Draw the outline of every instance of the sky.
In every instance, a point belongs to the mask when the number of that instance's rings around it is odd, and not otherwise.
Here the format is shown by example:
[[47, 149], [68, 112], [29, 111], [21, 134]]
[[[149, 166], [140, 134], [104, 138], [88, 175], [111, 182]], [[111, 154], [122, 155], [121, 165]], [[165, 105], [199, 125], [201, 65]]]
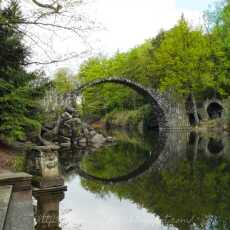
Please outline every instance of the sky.
[[208, 5], [214, 2], [215, 1], [205, 0], [176, 0], [176, 6], [179, 8], [181, 8], [193, 10], [201, 10], [201, 11], [206, 9]]
[[[194, 26], [202, 24], [202, 16], [204, 11], [208, 9], [209, 5], [213, 4], [214, 0], [91, 0], [89, 4], [87, 4], [85, 11], [86, 15], [96, 21], [103, 29], [94, 32], [89, 36], [87, 41], [90, 45], [92, 49], [90, 55], [83, 58], [75, 59], [49, 66], [44, 66], [44, 70], [48, 71], [52, 75], [56, 69], [65, 67], [70, 69], [75, 73], [78, 69], [80, 64], [90, 56], [95, 56], [101, 54], [107, 56], [111, 56], [118, 51], [126, 51], [144, 42], [145, 40], [155, 36], [161, 29], [167, 30], [176, 24], [182, 14], [184, 14], [189, 23]], [[75, 39], [69, 38], [54, 41], [54, 49], [60, 53], [79, 51], [85, 50], [84, 44]]]
[[[95, 36], [96, 44], [96, 48], [106, 54], [110, 54], [115, 52], [118, 50], [125, 51], [143, 42], [147, 39], [152, 37], [158, 33], [160, 29], [168, 29], [174, 25], [178, 20], [183, 12], [184, 14], [191, 24], [196, 25], [202, 22], [202, 12], [209, 7], [207, 6], [212, 0], [194, 0], [177, 0], [124, 0], [97, 0], [95, 6], [95, 13], [97, 20], [105, 26], [106, 30], [96, 34]], [[202, 2], [206, 2], [206, 5]]]

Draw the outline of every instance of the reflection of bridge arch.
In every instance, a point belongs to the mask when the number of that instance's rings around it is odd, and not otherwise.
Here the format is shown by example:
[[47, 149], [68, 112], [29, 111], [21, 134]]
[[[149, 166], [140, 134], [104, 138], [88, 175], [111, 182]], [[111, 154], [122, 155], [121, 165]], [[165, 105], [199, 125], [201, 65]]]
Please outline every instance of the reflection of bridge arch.
[[206, 140], [205, 145], [206, 143], [205, 148], [205, 154], [209, 157], [215, 158], [219, 158], [223, 156], [224, 154], [224, 144], [222, 139], [210, 138]]
[[148, 159], [141, 165], [137, 168], [129, 173], [125, 175], [111, 178], [102, 178], [95, 176], [91, 175], [80, 168], [79, 163], [76, 170], [79, 175], [85, 179], [94, 181], [99, 182], [105, 184], [116, 184], [133, 180], [136, 178], [141, 176], [149, 170], [151, 170], [153, 165], [158, 159], [159, 155], [161, 154], [164, 149], [166, 142], [167, 138], [167, 134], [166, 133], [162, 133], [159, 137], [157, 141], [157, 145], [155, 147], [156, 151], [152, 152], [150, 152]]
[[85, 179], [94, 181], [106, 184], [115, 184], [129, 181], [134, 179], [140, 176], [148, 170], [152, 165], [155, 161], [157, 158], [159, 156], [151, 153], [150, 154], [147, 160], [140, 166], [136, 169], [125, 175], [111, 178], [102, 178], [91, 175], [84, 171], [79, 167], [77, 169], [78, 174]]
[[153, 115], [154, 119], [153, 123], [153, 127], [157, 127], [160, 129], [177, 129], [183, 127], [188, 127], [189, 125], [187, 117], [182, 109], [178, 105], [172, 105], [167, 98], [154, 89], [147, 88], [138, 83], [128, 79], [122, 78], [118, 78], [110, 77], [112, 78], [99, 79], [82, 85], [77, 88], [73, 93], [78, 94], [88, 88], [107, 83], [113, 83], [123, 85], [128, 87], [132, 89], [141, 95], [147, 97], [150, 101], [153, 107]]

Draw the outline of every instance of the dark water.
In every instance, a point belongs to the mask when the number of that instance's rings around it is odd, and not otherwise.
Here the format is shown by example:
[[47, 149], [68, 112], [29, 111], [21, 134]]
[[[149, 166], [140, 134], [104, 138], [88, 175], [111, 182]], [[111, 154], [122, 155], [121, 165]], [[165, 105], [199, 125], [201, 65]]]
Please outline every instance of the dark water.
[[63, 153], [58, 157], [61, 171], [68, 189], [65, 193], [65, 198], [56, 204], [56, 208], [60, 208], [60, 227], [64, 230], [80, 229], [85, 230], [108, 230], [171, 229], [230, 229], [230, 137], [225, 133], [200, 135], [194, 133], [180, 132], [139, 135], [135, 133], [131, 134], [122, 131], [117, 131], [113, 133], [117, 140], [115, 144], [103, 148], [93, 153], [73, 152]]

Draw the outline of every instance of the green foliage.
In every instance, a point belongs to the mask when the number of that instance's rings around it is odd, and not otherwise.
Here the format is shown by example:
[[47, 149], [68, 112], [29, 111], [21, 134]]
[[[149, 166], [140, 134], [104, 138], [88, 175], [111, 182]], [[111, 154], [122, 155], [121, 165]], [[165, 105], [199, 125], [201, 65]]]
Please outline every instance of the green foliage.
[[[125, 53], [118, 53], [110, 58], [100, 57], [92, 58], [83, 64], [80, 69], [79, 76], [81, 82], [85, 82], [100, 78], [118, 76], [134, 80], [144, 85], [164, 91], [171, 91], [180, 98], [185, 98], [191, 93], [198, 99], [202, 100], [208, 97], [217, 96], [222, 98], [227, 97], [230, 93], [230, 78], [229, 74], [230, 64], [230, 19], [230, 2], [226, 1], [225, 7], [220, 7], [215, 10], [206, 14], [211, 22], [209, 33], [205, 33], [202, 27], [194, 28], [188, 25], [183, 16], [173, 28], [167, 31], [162, 31], [154, 38], [137, 47], [136, 47]], [[89, 116], [93, 115], [99, 117], [103, 116], [108, 112], [128, 110], [136, 110], [139, 106], [148, 103], [144, 99], [132, 91], [121, 86], [109, 85], [104, 85], [99, 87], [90, 89], [84, 92], [83, 97], [83, 105], [84, 113]]]
[[[81, 66], [79, 74], [80, 81], [83, 83], [94, 80], [99, 78], [112, 77], [110, 76], [124, 77], [138, 81], [143, 84], [148, 85], [150, 80], [154, 85], [155, 81], [152, 77], [151, 70], [151, 61], [152, 59], [150, 50], [151, 42], [147, 41], [146, 43], [134, 49], [127, 53], [118, 53], [112, 58], [108, 59], [103, 57], [93, 58], [89, 60]], [[85, 114], [89, 116], [95, 115], [99, 117], [104, 115], [109, 112], [113, 111], [115, 109], [120, 110], [131, 109], [129, 110], [135, 109], [144, 104], [147, 103], [145, 99], [132, 90], [126, 87], [118, 85], [111, 84], [107, 84], [102, 86], [98, 86], [94, 88], [86, 90], [83, 95], [83, 109]]]
[[201, 29], [191, 29], [183, 17], [176, 26], [166, 33], [164, 38], [159, 47], [155, 53], [155, 62], [154, 71], [160, 80], [160, 89], [164, 91], [171, 89], [182, 95], [188, 95], [192, 92], [195, 92], [197, 96], [203, 93], [208, 89], [216, 87], [216, 82], [212, 74], [214, 65], [210, 58], [211, 52], [209, 41], [207, 37], [203, 33]]
[[144, 105], [146, 106], [141, 106], [141, 107], [135, 110], [118, 111], [114, 110], [111, 112], [105, 115], [105, 116], [103, 119], [104, 122], [108, 125], [112, 127], [119, 127], [136, 128], [140, 122], [144, 121], [144, 125], [148, 126], [147, 125], [152, 122], [148, 119], [151, 118], [151, 109], [149, 105]]
[[22, 41], [23, 37], [23, 32], [20, 31], [16, 22], [20, 21], [22, 18], [17, 1], [12, 1], [4, 8], [0, 8], [0, 21], [3, 23], [7, 23], [7, 25], [0, 25], [0, 63], [1, 61], [0, 70], [0, 138], [9, 142], [16, 140], [24, 140], [28, 133], [31, 137], [34, 131], [39, 131], [40, 126], [38, 114], [38, 102], [36, 99], [43, 95], [43, 92], [45, 85], [43, 81], [38, 73], [29, 73], [25, 71], [24, 66], [26, 64], [28, 55], [29, 54], [28, 50], [24, 45]]
[[[148, 157], [148, 150], [143, 149], [140, 145], [136, 144], [137, 145], [123, 142], [118, 142], [115, 146], [111, 147], [106, 147], [99, 151], [94, 155], [90, 155], [84, 158], [81, 164], [81, 168], [86, 169], [88, 173], [93, 173], [93, 175], [98, 176], [104, 178], [109, 178], [114, 177], [121, 176], [125, 174], [135, 165], [135, 169], [144, 162]], [[126, 157], [126, 159], [121, 165], [120, 162], [121, 158], [123, 158]], [[143, 152], [143, 155], [138, 153]], [[126, 152], [123, 151], [126, 149]]]
[[227, 126], [228, 129], [230, 129], [230, 98], [226, 99], [224, 104], [225, 108], [224, 116], [225, 122]]
[[[102, 196], [106, 196], [112, 193], [121, 199], [126, 199], [134, 203], [139, 207], [143, 207], [150, 213], [159, 216], [164, 225], [169, 226], [173, 226], [179, 229], [190, 229], [193, 227], [199, 229], [215, 229], [228, 229], [229, 225], [230, 201], [229, 193], [230, 185], [229, 162], [223, 158], [219, 159], [210, 159], [206, 158], [200, 153], [197, 160], [183, 160], [179, 157], [173, 163], [157, 169], [148, 171], [143, 175], [126, 183], [110, 185], [101, 184], [93, 181], [82, 179], [83, 186], [88, 190]], [[125, 175], [145, 159], [146, 150], [136, 149], [136, 151], [119, 143], [120, 148], [117, 146], [86, 157], [83, 162], [82, 168], [91, 174], [104, 178], [111, 178], [120, 175]]]
[[216, 75], [215, 77], [218, 83], [217, 88], [218, 90], [220, 87], [220, 93], [225, 96], [228, 96], [230, 93], [230, 86], [229, 88], [230, 80], [229, 70], [230, 68], [230, 54], [229, 56], [230, 46], [229, 44], [230, 40], [230, 21], [229, 17], [230, 13], [230, 0], [224, 0], [215, 5], [214, 9], [207, 11], [206, 13], [208, 20], [208, 26], [210, 29], [209, 35], [210, 34], [213, 53], [212, 55], [212, 59], [215, 65], [216, 71]]
[[[148, 159], [149, 155], [148, 147], [149, 149], [148, 143], [143, 144], [143, 140], [137, 139], [139, 138], [133, 135], [124, 138], [125, 134], [121, 134], [121, 132], [118, 132], [118, 140], [116, 145], [105, 147], [99, 150], [95, 153], [93, 155], [89, 155], [83, 158], [81, 162], [81, 168], [90, 174], [98, 177], [105, 178], [109, 178], [121, 176], [125, 175], [129, 173], [133, 170], [137, 168], [141, 165]], [[108, 186], [101, 186], [93, 181], [92, 183], [86, 180], [82, 180], [81, 182], [85, 188], [98, 194], [101, 196], [108, 194]]]
[[228, 95], [230, 94], [230, 86], [229, 88], [230, 80], [230, 76], [229, 72], [230, 66], [230, 53], [229, 55], [230, 49], [230, 44], [229, 46], [230, 38], [230, 21], [229, 17], [230, 13], [230, 1], [226, 0], [224, 6], [225, 6], [221, 12], [220, 10], [220, 12], [215, 28], [214, 26], [213, 34], [215, 34], [217, 38], [218, 44], [220, 48], [223, 53], [222, 57], [219, 62], [220, 68], [222, 68], [222, 73], [223, 71], [224, 75], [220, 76], [220, 83], [224, 88]]
[[13, 160], [12, 165], [12, 169], [16, 171], [16, 172], [20, 172], [25, 171], [26, 165], [26, 160], [24, 155], [17, 155]]
[[58, 92], [58, 93], [63, 94], [69, 92], [71, 92], [74, 88], [75, 87], [73, 79], [74, 78], [68, 70], [69, 69], [60, 69], [55, 73], [53, 83]]
[[104, 119], [105, 119], [106, 123], [111, 126], [117, 127], [121, 126], [122, 127], [136, 127], [140, 121], [141, 122], [143, 119], [143, 115], [140, 110], [130, 110], [126, 111], [118, 112], [114, 111], [112, 112], [107, 114]]

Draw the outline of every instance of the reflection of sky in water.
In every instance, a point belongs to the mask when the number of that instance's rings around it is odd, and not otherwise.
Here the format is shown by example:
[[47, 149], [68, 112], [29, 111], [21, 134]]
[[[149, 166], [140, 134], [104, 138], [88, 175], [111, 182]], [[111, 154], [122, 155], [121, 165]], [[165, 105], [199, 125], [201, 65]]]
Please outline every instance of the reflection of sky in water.
[[[171, 230], [176, 229], [162, 226], [160, 219], [152, 214], [147, 213], [145, 209], [139, 208], [131, 202], [126, 200], [120, 200], [113, 195], [104, 199], [101, 198], [96, 195], [89, 192], [82, 188], [80, 184], [80, 177], [76, 177], [67, 183], [68, 190], [65, 194], [65, 199], [61, 203], [60, 207], [61, 213], [60, 219], [63, 220], [63, 230], [96, 230], [94, 229], [103, 230], [151, 230]], [[72, 210], [71, 212], [67, 210]]]

